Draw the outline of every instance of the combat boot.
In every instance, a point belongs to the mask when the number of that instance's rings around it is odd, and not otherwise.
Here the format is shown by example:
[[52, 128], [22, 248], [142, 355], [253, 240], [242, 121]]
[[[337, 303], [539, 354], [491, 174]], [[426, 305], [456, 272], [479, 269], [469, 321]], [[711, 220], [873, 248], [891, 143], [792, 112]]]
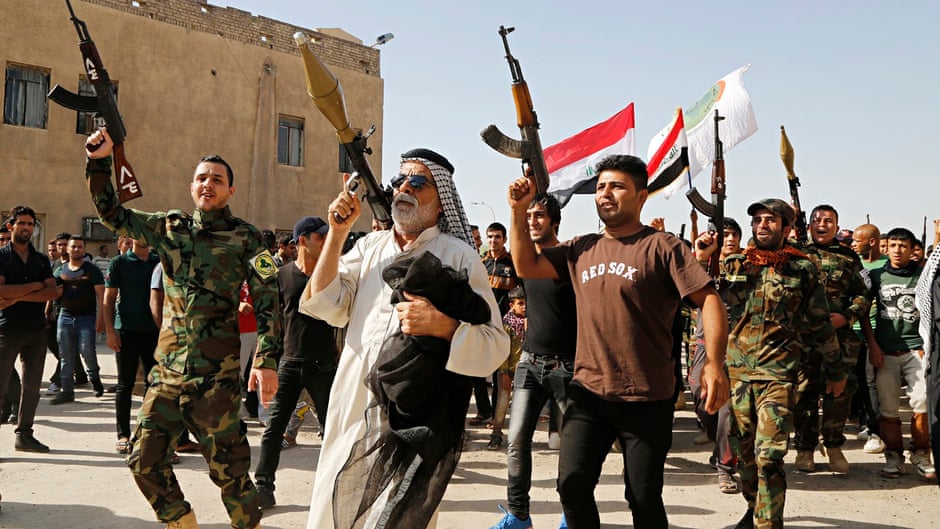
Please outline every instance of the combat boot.
[[797, 471], [810, 473], [815, 471], [814, 450], [800, 450], [797, 454], [795, 464]]
[[190, 511], [178, 519], [167, 524], [167, 529], [199, 529], [194, 513], [191, 509]]
[[829, 471], [840, 474], [847, 474], [850, 468], [849, 464], [843, 453], [841, 447], [827, 447], [826, 449], [829, 461]]

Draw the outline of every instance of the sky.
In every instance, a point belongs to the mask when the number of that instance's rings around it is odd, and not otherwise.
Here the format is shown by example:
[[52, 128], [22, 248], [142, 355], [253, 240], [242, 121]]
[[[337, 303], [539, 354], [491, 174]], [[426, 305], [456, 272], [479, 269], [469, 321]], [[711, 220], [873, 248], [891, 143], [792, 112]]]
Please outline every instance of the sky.
[[[747, 226], [746, 207], [765, 196], [789, 199], [786, 173], [779, 156], [781, 124], [795, 149], [795, 171], [801, 180], [800, 199], [805, 210], [826, 202], [839, 210], [841, 227], [851, 229], [866, 222], [866, 215], [884, 231], [902, 225], [921, 235], [923, 218], [940, 218], [937, 151], [933, 134], [940, 119], [940, 1], [918, 0], [890, 3], [873, 1], [707, 2], [562, 1], [464, 2], [426, 1], [210, 0], [213, 5], [225, 5], [309, 28], [340, 27], [371, 45], [380, 34], [393, 33], [396, 38], [381, 47], [381, 75], [384, 80], [384, 176], [397, 174], [399, 153], [421, 145], [445, 154], [456, 167], [455, 180], [472, 222], [484, 226], [495, 220], [509, 224], [506, 188], [520, 173], [519, 162], [496, 153], [483, 143], [478, 133], [492, 122], [508, 135], [519, 138], [510, 90], [511, 79], [498, 31], [500, 24], [517, 28], [509, 37], [511, 49], [521, 64], [541, 126], [541, 142], [546, 147], [610, 117], [631, 102], [636, 103], [636, 151], [645, 159], [649, 140], [669, 122], [676, 107], [689, 108], [716, 81], [743, 65], [752, 64], [744, 79], [760, 130], [725, 154], [727, 185], [726, 213]], [[561, 238], [599, 229], [592, 195], [576, 196], [562, 211]], [[682, 194], [669, 198], [654, 194], [643, 208], [642, 221], [664, 216], [667, 230], [678, 232], [692, 208]], [[709, 196], [709, 166], [694, 181], [703, 196]]]

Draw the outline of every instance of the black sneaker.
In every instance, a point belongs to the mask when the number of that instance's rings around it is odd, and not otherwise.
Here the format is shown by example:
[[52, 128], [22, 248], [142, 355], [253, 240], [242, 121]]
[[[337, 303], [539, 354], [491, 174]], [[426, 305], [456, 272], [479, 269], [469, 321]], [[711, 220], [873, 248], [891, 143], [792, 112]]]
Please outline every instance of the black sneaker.
[[74, 395], [74, 391], [61, 391], [55, 395], [55, 397], [51, 400], [51, 404], [55, 405], [74, 402], [75, 398]]
[[99, 380], [93, 380], [91, 381], [94, 391], [95, 397], [99, 397], [103, 396], [105, 390], [101, 381]]
[[274, 485], [262, 482], [256, 483], [256, 488], [258, 493], [260, 509], [264, 510], [273, 508], [276, 504], [274, 493]]
[[503, 438], [501, 434], [495, 433], [491, 435], [490, 440], [486, 448], [489, 450], [498, 450], [502, 448], [503, 442]]
[[31, 434], [21, 433], [17, 433], [15, 440], [15, 450], [18, 451], [42, 453], [47, 453], [50, 451], [49, 447], [35, 439]]
[[735, 529], [754, 529], [754, 523], [753, 519], [754, 513], [753, 509], [748, 508], [746, 512], [742, 518], [735, 527]]

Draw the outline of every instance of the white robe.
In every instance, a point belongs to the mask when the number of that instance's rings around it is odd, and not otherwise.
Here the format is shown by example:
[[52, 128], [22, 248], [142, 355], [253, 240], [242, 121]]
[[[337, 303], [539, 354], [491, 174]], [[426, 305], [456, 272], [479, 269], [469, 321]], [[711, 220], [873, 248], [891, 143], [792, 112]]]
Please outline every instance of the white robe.
[[490, 304], [491, 318], [488, 324], [476, 325], [460, 322], [452, 341], [446, 370], [472, 377], [487, 377], [505, 360], [509, 350], [509, 339], [502, 327], [500, 314], [480, 258], [467, 243], [433, 227], [426, 230], [404, 251], [398, 245], [392, 231], [374, 232], [359, 240], [353, 249], [341, 257], [337, 277], [320, 293], [312, 294], [309, 283], [301, 298], [300, 311], [337, 327], [349, 325], [331, 392], [324, 437], [315, 476], [307, 529], [333, 529], [332, 502], [336, 477], [347, 460], [354, 442], [364, 436], [366, 427], [364, 413], [373, 396], [364, 382], [386, 337], [399, 330], [399, 322], [390, 301], [392, 290], [381, 277], [382, 271], [392, 262], [415, 257], [429, 250], [444, 264], [458, 270], [468, 270], [470, 286]]

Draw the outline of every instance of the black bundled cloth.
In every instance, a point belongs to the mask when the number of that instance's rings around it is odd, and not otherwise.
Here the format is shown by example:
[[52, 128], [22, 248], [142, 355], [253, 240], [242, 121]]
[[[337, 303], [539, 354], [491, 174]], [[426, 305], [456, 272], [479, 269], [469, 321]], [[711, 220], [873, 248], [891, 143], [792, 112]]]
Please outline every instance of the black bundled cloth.
[[[464, 427], [472, 386], [470, 378], [445, 370], [451, 344], [441, 338], [405, 335], [399, 330], [386, 339], [366, 382], [373, 394], [373, 399], [366, 411], [366, 435], [354, 444], [349, 458], [337, 476], [333, 500], [334, 520], [336, 529], [425, 529], [441, 500], [458, 462], [463, 444]], [[444, 266], [435, 255], [425, 252], [418, 257], [391, 264], [383, 272], [383, 279], [393, 288], [392, 303], [406, 301], [403, 292], [427, 298], [437, 309], [455, 319], [472, 324], [485, 324], [492, 318], [489, 304], [470, 287], [466, 272]]]

